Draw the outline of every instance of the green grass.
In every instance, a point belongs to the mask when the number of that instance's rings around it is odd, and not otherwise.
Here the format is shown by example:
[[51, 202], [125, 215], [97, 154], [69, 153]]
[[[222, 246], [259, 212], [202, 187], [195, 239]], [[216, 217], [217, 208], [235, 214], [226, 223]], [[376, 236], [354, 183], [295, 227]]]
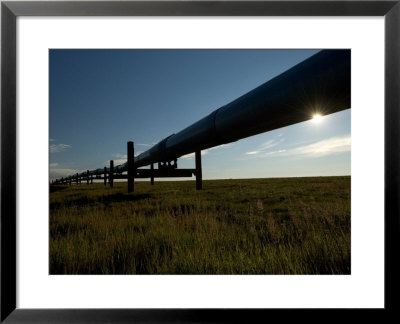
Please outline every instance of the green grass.
[[115, 183], [113, 188], [100, 184], [50, 187], [50, 274], [350, 274], [350, 177], [313, 177], [305, 178], [219, 180], [203, 181], [203, 191], [196, 191], [194, 181], [158, 182], [152, 187], [148, 182], [136, 182], [136, 193], [127, 194], [127, 183]]

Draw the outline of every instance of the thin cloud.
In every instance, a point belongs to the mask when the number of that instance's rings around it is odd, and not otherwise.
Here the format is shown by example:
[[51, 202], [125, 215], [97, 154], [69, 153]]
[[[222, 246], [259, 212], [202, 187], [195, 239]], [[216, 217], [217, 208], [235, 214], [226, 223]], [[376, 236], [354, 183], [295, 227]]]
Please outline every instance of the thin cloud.
[[[127, 163], [127, 154], [113, 154], [113, 157], [115, 157], [118, 159], [114, 159], [114, 166], [120, 165], [125, 163], [126, 161]], [[144, 152], [140, 151], [137, 151], [139, 152], [135, 152], [134, 156], [136, 157], [142, 153]], [[110, 160], [104, 162], [105, 165], [109, 165]]]
[[290, 154], [298, 155], [321, 156], [337, 153], [347, 152], [351, 150], [351, 137], [348, 135], [340, 137], [335, 137], [324, 140], [311, 144], [299, 147], [291, 150]]
[[282, 138], [278, 140], [273, 139], [269, 140], [266, 142], [260, 145], [258, 149], [253, 151], [246, 152], [246, 155], [258, 155], [265, 154], [267, 150], [276, 146], [282, 143], [285, 140]]
[[266, 142], [261, 145], [260, 150], [266, 150], [275, 146], [281, 143], [282, 141], [283, 143], [283, 139], [279, 140], [281, 141], [272, 140], [274, 139], [270, 140]]
[[71, 146], [72, 145], [64, 144], [51, 144], [49, 148], [50, 148], [50, 152], [52, 153], [61, 152], [66, 150], [70, 148]]
[[223, 148], [231, 147], [233, 144], [234, 143], [229, 143], [227, 144], [223, 144], [207, 149], [207, 151], [216, 150]]
[[83, 170], [69, 169], [63, 169], [61, 168], [57, 169], [51, 168], [50, 171], [50, 178], [53, 179], [64, 177], [68, 177], [69, 176], [77, 174], [75, 173], [79, 173], [83, 172]]
[[280, 154], [287, 152], [287, 150], [283, 149], [281, 150], [280, 150], [269, 152], [263, 154], [263, 156], [268, 156]]
[[50, 165], [50, 168], [56, 167], [54, 166], [58, 166], [58, 163], [50, 163], [49, 167]]
[[351, 151], [351, 135], [346, 135], [344, 136], [334, 137], [323, 140], [310, 144], [301, 146], [286, 150], [282, 150], [270, 152], [267, 152], [261, 156], [301, 156], [318, 157]]
[[[126, 161], [127, 163], [127, 159], [116, 159], [118, 160], [114, 160], [114, 166], [117, 166], [125, 163]], [[105, 163], [107, 164], [110, 162], [108, 161]]]
[[[115, 166], [125, 163], [127, 160], [127, 155], [119, 154], [113, 154], [114, 157], [117, 157], [117, 159], [113, 159], [114, 163], [114, 167]], [[110, 162], [110, 160], [108, 160], [104, 162], [103, 161], [104, 165], [108, 166]]]
[[187, 154], [180, 157], [182, 159], [193, 159], [195, 157], [195, 153], [189, 153], [191, 154]]
[[114, 154], [111, 156], [118, 158], [125, 158], [126, 159], [127, 158], [127, 154], [122, 154], [116, 153], [118, 154]]
[[246, 152], [247, 155], [253, 155], [258, 154], [262, 151], [249, 151], [251, 152]]
[[[193, 152], [194, 153], [187, 154], [183, 156], [179, 157], [182, 159], [193, 159], [195, 157], [195, 153]], [[208, 154], [208, 150], [202, 150], [201, 153], [202, 156]]]

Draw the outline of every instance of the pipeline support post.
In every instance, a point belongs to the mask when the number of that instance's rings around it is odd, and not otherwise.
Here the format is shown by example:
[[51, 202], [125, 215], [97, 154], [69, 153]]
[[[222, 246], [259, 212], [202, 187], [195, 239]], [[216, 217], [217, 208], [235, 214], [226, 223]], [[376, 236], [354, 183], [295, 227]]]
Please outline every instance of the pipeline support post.
[[104, 167], [104, 186], [106, 186], [107, 182], [107, 169], [108, 168]]
[[87, 180], [87, 184], [89, 184], [89, 170], [87, 170], [87, 178], [86, 176]]
[[76, 184], [78, 184], [78, 173], [76, 173]]
[[155, 164], [151, 163], [151, 185], [154, 185], [154, 171], [153, 173], [154, 169], [154, 165]]
[[195, 158], [196, 176], [196, 188], [197, 190], [201, 190], [202, 188], [202, 175], [201, 156], [201, 151], [196, 151], [195, 154]]
[[93, 184], [93, 174], [91, 174], [90, 181], [91, 179], [91, 184]]
[[114, 165], [114, 161], [112, 160], [110, 160], [110, 165], [109, 180], [110, 187], [113, 187], [113, 181]]
[[130, 141], [128, 142], [127, 143], [127, 149], [128, 169], [128, 174], [127, 178], [128, 182], [128, 193], [136, 191], [135, 190], [135, 185], [134, 181], [135, 177], [134, 156], [134, 142]]

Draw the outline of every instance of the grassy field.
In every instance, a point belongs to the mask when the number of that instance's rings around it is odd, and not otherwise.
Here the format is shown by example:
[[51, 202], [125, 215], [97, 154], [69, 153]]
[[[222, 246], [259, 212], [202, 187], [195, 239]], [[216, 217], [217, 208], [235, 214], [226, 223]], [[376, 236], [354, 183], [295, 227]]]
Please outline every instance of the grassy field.
[[174, 182], [157, 182], [153, 187], [147, 182], [136, 182], [136, 193], [127, 194], [127, 183], [115, 183], [113, 188], [100, 184], [50, 187], [50, 274], [350, 274], [350, 177], [311, 177], [305, 178], [218, 180], [203, 181], [203, 191], [196, 191], [194, 181]]

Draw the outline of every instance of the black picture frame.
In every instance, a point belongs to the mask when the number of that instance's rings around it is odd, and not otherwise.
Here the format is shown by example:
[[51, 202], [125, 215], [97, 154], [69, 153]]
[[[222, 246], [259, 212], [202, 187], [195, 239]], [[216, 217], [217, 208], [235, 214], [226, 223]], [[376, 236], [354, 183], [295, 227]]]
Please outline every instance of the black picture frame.
[[[1, 242], [1, 313], [0, 321], [7, 323], [86, 323], [90, 322], [113, 323], [156, 323], [239, 322], [259, 322], [258, 318], [267, 319], [277, 314], [284, 322], [288, 313], [281, 310], [232, 309], [75, 309], [16, 309], [16, 302], [16, 125], [16, 17], [21, 16], [383, 16], [385, 21], [385, 177], [385, 306], [383, 310], [362, 310], [369, 319], [378, 318], [397, 312], [398, 304], [396, 296], [399, 286], [396, 262], [398, 255], [400, 225], [399, 212], [400, 203], [399, 186], [399, 166], [400, 144], [399, 140], [400, 118], [400, 0], [390, 1], [294, 1], [278, 1], [256, 1], [114, 1], [1, 1]], [[291, 310], [290, 314], [312, 321], [327, 315], [314, 313], [328, 312], [330, 318], [342, 318], [343, 314], [338, 315], [337, 310], [312, 310]], [[360, 310], [344, 310], [348, 316], [355, 312], [360, 316]]]

